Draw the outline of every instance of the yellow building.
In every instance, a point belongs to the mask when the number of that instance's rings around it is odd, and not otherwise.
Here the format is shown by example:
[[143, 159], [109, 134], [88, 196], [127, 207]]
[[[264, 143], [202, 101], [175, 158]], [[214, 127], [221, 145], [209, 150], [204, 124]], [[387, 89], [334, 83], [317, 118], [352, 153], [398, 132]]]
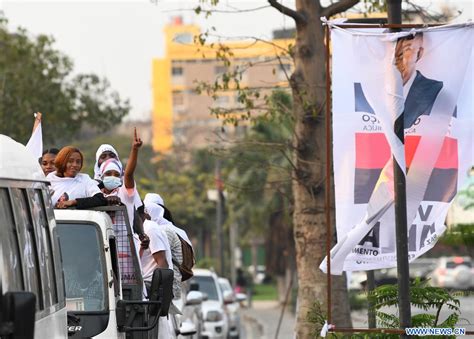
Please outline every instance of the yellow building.
[[[210, 113], [210, 108], [217, 106], [230, 109], [239, 106], [236, 88], [220, 92], [214, 99], [205, 93], [201, 94], [196, 93], [197, 82], [213, 83], [229, 69], [221, 60], [217, 60], [216, 56], [218, 43], [201, 46], [193, 41], [202, 33], [197, 25], [185, 25], [179, 17], [164, 29], [166, 48], [164, 59], [154, 59], [152, 66], [153, 118], [153, 135], [152, 144], [155, 151], [168, 152], [173, 145], [181, 145], [190, 148], [205, 147], [213, 138], [213, 132], [222, 126], [222, 122]], [[231, 67], [253, 65], [243, 72], [240, 82], [241, 87], [258, 88], [263, 92], [268, 92], [277, 86], [287, 87], [287, 81], [286, 74], [291, 74], [292, 63], [285, 51], [293, 40], [277, 39], [270, 42], [258, 41], [245, 41], [229, 42], [225, 44], [231, 54]]]

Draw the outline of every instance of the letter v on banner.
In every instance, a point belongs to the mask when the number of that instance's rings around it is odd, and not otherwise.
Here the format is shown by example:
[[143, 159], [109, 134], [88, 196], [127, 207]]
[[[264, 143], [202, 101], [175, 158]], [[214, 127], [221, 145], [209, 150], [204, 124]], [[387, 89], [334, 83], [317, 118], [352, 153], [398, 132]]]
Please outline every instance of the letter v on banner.
[[[409, 232], [409, 258], [413, 260], [432, 248], [445, 229], [444, 222], [449, 206], [462, 182], [458, 173], [465, 173], [473, 161], [473, 138], [472, 103], [472, 23], [461, 25], [449, 25], [387, 34], [380, 29], [345, 29], [343, 25], [336, 25], [331, 25], [333, 97], [333, 143], [336, 210], [337, 244], [331, 251], [331, 274], [340, 274], [344, 271], [367, 270], [396, 266], [393, 169], [392, 155], [406, 172], [407, 214], [407, 225], [411, 225]], [[376, 225], [378, 229], [378, 241], [362, 241]], [[394, 128], [397, 119], [405, 134], [404, 143], [395, 135]], [[326, 258], [320, 265], [321, 270], [326, 271]]]

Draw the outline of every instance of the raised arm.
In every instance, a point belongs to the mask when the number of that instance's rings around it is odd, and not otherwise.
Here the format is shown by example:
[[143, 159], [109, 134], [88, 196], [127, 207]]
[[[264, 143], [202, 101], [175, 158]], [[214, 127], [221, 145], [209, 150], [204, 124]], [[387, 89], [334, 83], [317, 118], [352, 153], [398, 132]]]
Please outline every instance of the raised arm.
[[134, 128], [134, 135], [132, 143], [132, 146], [127, 164], [125, 169], [124, 178], [124, 184], [127, 189], [135, 187], [134, 176], [134, 172], [137, 164], [138, 152], [139, 149], [143, 144], [142, 140], [138, 137], [136, 128]]
[[43, 115], [39, 112], [36, 112], [35, 115], [35, 119], [33, 128], [32, 133], [34, 133], [34, 132], [41, 122], [42, 116]]

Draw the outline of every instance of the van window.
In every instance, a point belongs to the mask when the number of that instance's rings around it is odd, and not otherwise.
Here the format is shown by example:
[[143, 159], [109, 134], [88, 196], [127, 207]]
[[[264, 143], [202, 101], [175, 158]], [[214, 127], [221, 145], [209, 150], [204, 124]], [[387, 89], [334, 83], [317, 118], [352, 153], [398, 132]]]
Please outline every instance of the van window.
[[101, 244], [99, 231], [94, 225], [88, 224], [58, 224], [57, 227], [63, 261], [63, 268], [66, 292], [66, 306], [69, 311], [102, 311], [106, 310], [107, 300], [107, 289], [105, 265], [105, 257], [101, 249]]
[[21, 248], [23, 253], [22, 258], [25, 280], [26, 290], [35, 293], [37, 297], [37, 309], [43, 310], [44, 308], [43, 297], [39, 269], [38, 247], [36, 242], [35, 235], [26, 193], [25, 189], [12, 188], [11, 193], [13, 202], [14, 212]]
[[0, 188], [0, 237], [3, 262], [3, 267], [1, 267], [2, 275], [2, 283], [4, 291], [19, 291], [24, 290], [22, 273], [21, 268], [21, 264], [20, 251], [18, 243], [18, 235], [16, 231], [11, 203], [9, 199], [7, 188]]
[[41, 190], [35, 189], [28, 192], [30, 196], [30, 203], [31, 201], [33, 219], [36, 223], [36, 230], [41, 276], [45, 307], [47, 308], [57, 303], [58, 302], [56, 280], [54, 269], [50, 231], [47, 217], [45, 211], [45, 204], [44, 204]]

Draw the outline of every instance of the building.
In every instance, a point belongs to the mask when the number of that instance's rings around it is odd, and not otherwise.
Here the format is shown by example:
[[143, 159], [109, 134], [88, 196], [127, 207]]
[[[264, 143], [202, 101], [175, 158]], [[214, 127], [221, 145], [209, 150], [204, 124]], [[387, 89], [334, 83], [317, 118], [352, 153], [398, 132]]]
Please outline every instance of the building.
[[[205, 147], [215, 139], [215, 132], [221, 130], [223, 122], [211, 114], [211, 109], [217, 107], [230, 110], [242, 108], [243, 104], [239, 101], [236, 83], [229, 83], [229, 88], [216, 93], [211, 97], [205, 91], [200, 94], [196, 91], [199, 82], [214, 84], [217, 79], [221, 79], [226, 72], [236, 70], [241, 72], [240, 86], [258, 89], [262, 96], [276, 87], [288, 87], [287, 77], [291, 74], [292, 63], [285, 51], [293, 41], [289, 39], [277, 39], [270, 42], [249, 40], [228, 42], [224, 45], [217, 43], [206, 43], [203, 47], [195, 42], [201, 33], [199, 26], [183, 24], [181, 17], [177, 17], [164, 29], [166, 48], [165, 57], [161, 59], [154, 59], [152, 65], [153, 119], [153, 136], [152, 143], [154, 150], [166, 153], [174, 146], [183, 146], [187, 149]], [[229, 66], [216, 58], [220, 46], [231, 53]]]

